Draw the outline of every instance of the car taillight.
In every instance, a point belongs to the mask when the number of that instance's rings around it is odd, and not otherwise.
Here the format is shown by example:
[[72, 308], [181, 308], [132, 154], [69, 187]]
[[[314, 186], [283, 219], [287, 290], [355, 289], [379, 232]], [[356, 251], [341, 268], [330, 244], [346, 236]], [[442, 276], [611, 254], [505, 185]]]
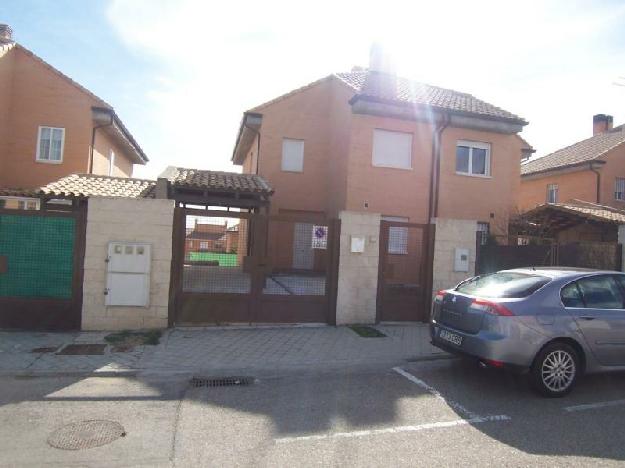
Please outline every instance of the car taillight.
[[435, 294], [434, 299], [434, 301], [437, 302], [442, 302], [445, 294], [447, 292], [444, 290], [440, 290]]
[[483, 311], [492, 315], [507, 316], [513, 316], [514, 314], [508, 309], [502, 305], [494, 302], [482, 299], [474, 299], [471, 305], [471, 308]]

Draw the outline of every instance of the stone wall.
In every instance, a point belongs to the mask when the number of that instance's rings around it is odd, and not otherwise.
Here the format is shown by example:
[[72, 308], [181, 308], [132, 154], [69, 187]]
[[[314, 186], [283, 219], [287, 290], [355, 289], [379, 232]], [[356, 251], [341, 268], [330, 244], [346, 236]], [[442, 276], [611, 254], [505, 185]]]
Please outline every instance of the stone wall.
[[[380, 214], [346, 211], [342, 211], [338, 214], [341, 221], [340, 248], [336, 319], [337, 325], [348, 324], [375, 324], [378, 275], [380, 223]], [[351, 252], [352, 237], [364, 238], [364, 252], [360, 253]]]
[[[432, 287], [434, 292], [452, 287], [467, 278], [475, 275], [476, 241], [477, 221], [439, 218], [435, 220], [436, 226], [434, 252], [433, 275], [433, 280]], [[469, 253], [469, 264], [468, 271], [454, 271], [454, 258], [456, 248], [468, 249]]]
[[[168, 326], [168, 308], [172, 244], [172, 233], [174, 201], [163, 199], [134, 199], [90, 198], [88, 208], [83, 290], [82, 330], [114, 330], [144, 328], [162, 328]], [[148, 307], [133, 307], [105, 306], [106, 276], [108, 245], [111, 241], [145, 242], [151, 245], [150, 297]]]

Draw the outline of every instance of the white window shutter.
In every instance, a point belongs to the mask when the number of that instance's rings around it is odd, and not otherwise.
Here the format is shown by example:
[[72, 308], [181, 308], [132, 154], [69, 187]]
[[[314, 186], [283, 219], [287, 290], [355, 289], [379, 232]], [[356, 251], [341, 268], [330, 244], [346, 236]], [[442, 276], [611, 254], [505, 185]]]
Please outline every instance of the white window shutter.
[[297, 172], [303, 172], [304, 156], [304, 140], [283, 139], [282, 152], [282, 171]]
[[412, 134], [408, 133], [397, 132], [375, 129], [373, 137], [373, 149], [372, 162], [374, 166], [405, 169], [412, 169]]

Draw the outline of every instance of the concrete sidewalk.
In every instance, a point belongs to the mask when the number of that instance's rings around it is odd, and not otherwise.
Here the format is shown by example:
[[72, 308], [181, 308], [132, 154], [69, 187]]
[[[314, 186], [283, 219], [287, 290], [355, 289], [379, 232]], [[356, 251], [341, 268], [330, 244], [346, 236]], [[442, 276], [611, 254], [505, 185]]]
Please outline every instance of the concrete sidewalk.
[[374, 327], [387, 336], [380, 338], [363, 338], [347, 327], [318, 326], [312, 327], [300, 327], [180, 328], [165, 331], [158, 346], [139, 346], [129, 352], [114, 352], [109, 345], [103, 355], [60, 355], [55, 353], [70, 343], [105, 343], [104, 338], [107, 334], [98, 332], [64, 333], [0, 332], [0, 372], [4, 374], [80, 373], [177, 372], [201, 372], [208, 375], [251, 372], [255, 375], [300, 370], [321, 370], [356, 366], [361, 367], [401, 363], [405, 361], [438, 358], [446, 355], [430, 345], [427, 326], [423, 324], [404, 325], [379, 325]]

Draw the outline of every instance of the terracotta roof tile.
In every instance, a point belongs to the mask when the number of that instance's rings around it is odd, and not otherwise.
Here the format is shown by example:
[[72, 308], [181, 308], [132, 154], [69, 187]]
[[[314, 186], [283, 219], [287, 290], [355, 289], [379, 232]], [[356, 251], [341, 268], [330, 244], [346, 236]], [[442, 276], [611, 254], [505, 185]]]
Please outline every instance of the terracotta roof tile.
[[[396, 77], [396, 86], [390, 90], [386, 87], [377, 85], [374, 72], [366, 71], [353, 71], [345, 73], [336, 73], [337, 77], [362, 95], [386, 100], [397, 101], [413, 104], [430, 106], [438, 109], [478, 115], [490, 118], [508, 120], [527, 124], [521, 117], [481, 100], [469, 94], [421, 83], [402, 77]], [[386, 75], [378, 72], [377, 76], [382, 77]]]
[[89, 174], [74, 174], [58, 180], [40, 188], [39, 192], [43, 194], [61, 196], [68, 196], [87, 197], [94, 196], [111, 197], [144, 198], [149, 197], [155, 184], [154, 180], [104, 176]]
[[573, 166], [598, 159], [613, 148], [625, 142], [625, 125], [622, 125], [606, 132], [598, 134], [569, 146], [539, 158], [528, 161], [521, 166], [521, 175], [528, 175]]
[[595, 204], [578, 200], [572, 200], [572, 202], [552, 204], [544, 204], [537, 207], [526, 213], [524, 216], [529, 217], [543, 211], [551, 209], [576, 215], [602, 222], [606, 222], [616, 224], [625, 224], [625, 211], [607, 206]]
[[175, 186], [182, 187], [205, 188], [211, 190], [233, 191], [244, 193], [255, 193], [272, 194], [273, 190], [267, 181], [262, 177], [255, 174], [245, 174], [184, 168], [169, 166], [161, 175], [169, 180]]

